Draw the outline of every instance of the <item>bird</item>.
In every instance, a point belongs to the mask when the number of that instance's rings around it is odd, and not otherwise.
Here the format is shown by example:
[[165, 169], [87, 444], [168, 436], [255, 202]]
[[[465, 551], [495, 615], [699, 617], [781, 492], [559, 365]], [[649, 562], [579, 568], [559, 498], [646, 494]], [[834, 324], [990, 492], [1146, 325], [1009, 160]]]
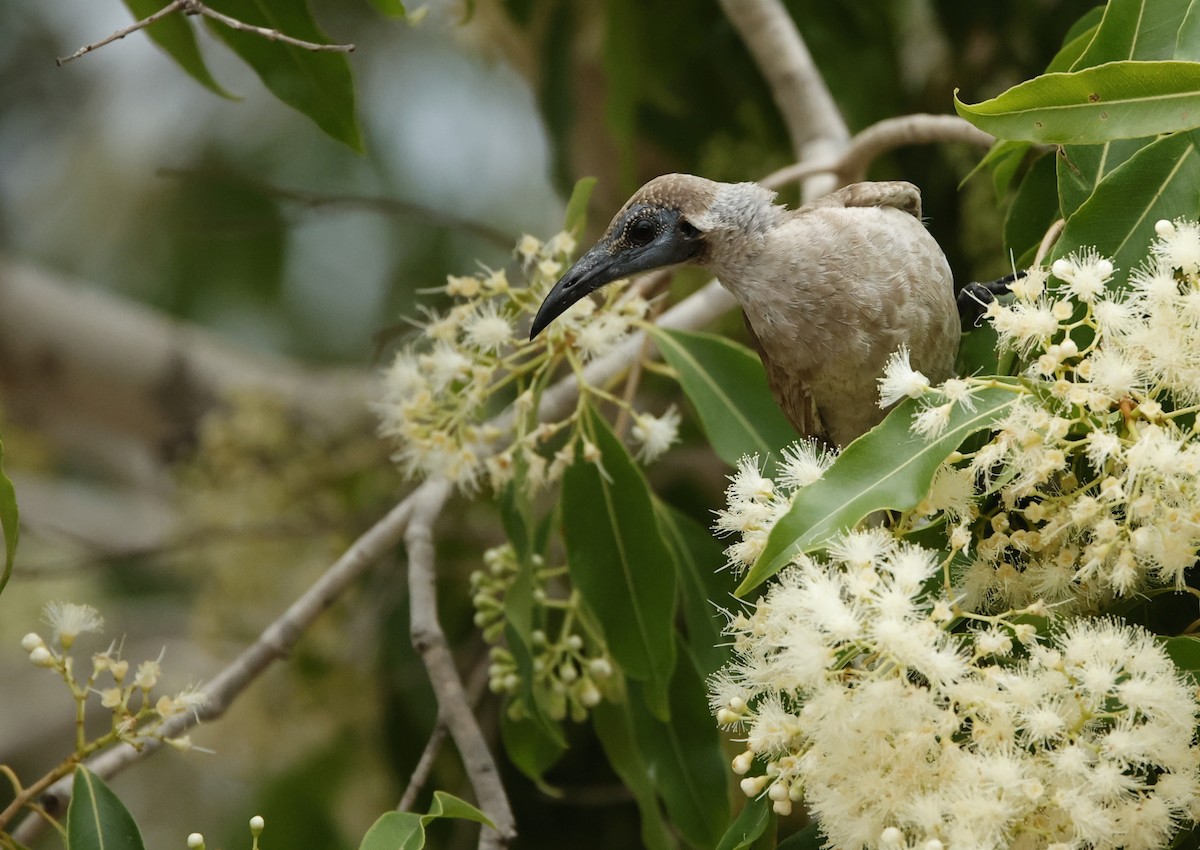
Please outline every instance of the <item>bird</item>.
[[793, 209], [776, 203], [776, 192], [752, 182], [723, 183], [688, 174], [668, 174], [650, 180], [619, 209], [603, 236], [566, 271], [548, 293], [531, 323], [531, 340], [572, 305], [605, 284], [659, 268], [689, 263], [707, 268], [738, 300], [776, 401], [799, 434], [819, 436], [842, 448], [883, 420], [877, 383], [890, 357], [905, 347], [912, 366], [935, 384], [952, 376], [961, 330], [951, 271], [941, 247], [922, 223], [920, 189], [904, 181], [854, 183]]

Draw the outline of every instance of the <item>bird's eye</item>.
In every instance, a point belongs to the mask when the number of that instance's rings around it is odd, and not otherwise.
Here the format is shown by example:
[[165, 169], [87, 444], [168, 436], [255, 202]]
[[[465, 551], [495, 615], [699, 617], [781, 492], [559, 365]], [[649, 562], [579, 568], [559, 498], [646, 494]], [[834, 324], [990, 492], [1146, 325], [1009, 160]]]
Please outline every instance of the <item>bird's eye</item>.
[[652, 241], [657, 232], [657, 228], [654, 222], [650, 219], [642, 218], [631, 223], [627, 229], [626, 234], [628, 240], [636, 245], [644, 245]]

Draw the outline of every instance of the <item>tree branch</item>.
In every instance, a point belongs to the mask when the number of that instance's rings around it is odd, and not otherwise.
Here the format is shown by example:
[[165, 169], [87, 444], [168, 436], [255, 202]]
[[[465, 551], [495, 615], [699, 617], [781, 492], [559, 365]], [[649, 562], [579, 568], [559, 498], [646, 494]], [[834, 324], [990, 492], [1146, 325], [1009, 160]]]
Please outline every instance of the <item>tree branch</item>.
[[[795, 23], [780, 0], [720, 0], [723, 11], [738, 32], [765, 77], [790, 136], [796, 157], [802, 161], [826, 160], [840, 154], [849, 139], [849, 133], [843, 118]], [[805, 201], [834, 189], [829, 178], [806, 179], [801, 189]]]
[[980, 130], [958, 116], [926, 114], [912, 114], [882, 120], [869, 126], [855, 135], [842, 153], [835, 157], [822, 160], [805, 160], [775, 171], [759, 181], [764, 186], [776, 188], [792, 181], [823, 173], [834, 174], [840, 186], [864, 179], [867, 169], [875, 159], [893, 149], [907, 145], [937, 143], [964, 143], [987, 146], [994, 142], [994, 137]]
[[269, 40], [287, 44], [314, 52], [352, 52], [356, 49], [354, 44], [328, 44], [312, 42], [292, 37], [275, 30], [245, 23], [210, 8], [199, 0], [175, 0], [156, 12], [126, 27], [99, 41], [86, 45], [67, 57], [58, 57], [55, 62], [59, 67], [97, 49], [147, 27], [172, 14], [203, 15], [233, 29], [258, 35]]

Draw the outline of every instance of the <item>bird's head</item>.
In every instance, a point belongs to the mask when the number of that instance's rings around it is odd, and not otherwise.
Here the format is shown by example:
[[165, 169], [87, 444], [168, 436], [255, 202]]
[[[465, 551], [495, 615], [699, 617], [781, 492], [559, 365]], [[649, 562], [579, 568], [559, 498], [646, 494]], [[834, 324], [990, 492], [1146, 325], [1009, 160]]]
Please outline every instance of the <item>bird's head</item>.
[[616, 215], [602, 238], [567, 271], [548, 293], [532, 323], [530, 338], [536, 337], [543, 329], [575, 303], [603, 285], [635, 274], [682, 263], [704, 263], [707, 249], [705, 235], [710, 226], [710, 211], [722, 185], [693, 175], [671, 174], [656, 178], [642, 187]]

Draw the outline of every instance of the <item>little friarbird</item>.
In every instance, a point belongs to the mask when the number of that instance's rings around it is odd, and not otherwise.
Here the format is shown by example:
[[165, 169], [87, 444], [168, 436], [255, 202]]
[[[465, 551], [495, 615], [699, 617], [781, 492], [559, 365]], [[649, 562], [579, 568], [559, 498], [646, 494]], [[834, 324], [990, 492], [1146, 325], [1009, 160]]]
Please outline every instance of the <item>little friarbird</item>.
[[691, 175], [671, 174], [647, 182], [618, 212], [603, 237], [568, 270], [549, 292], [532, 323], [531, 339], [576, 302], [608, 282], [683, 262], [707, 267], [738, 300], [765, 367], [772, 392], [788, 419], [802, 433], [814, 433], [810, 407], [814, 404], [827, 438], [842, 447], [882, 420], [877, 382], [890, 355], [906, 345], [912, 366], [935, 383], [951, 376], [961, 331], [950, 269], [942, 250], [922, 223], [920, 190], [908, 182], [869, 182], [852, 184], [791, 211], [774, 203], [775, 193], [755, 183], [719, 183]]

